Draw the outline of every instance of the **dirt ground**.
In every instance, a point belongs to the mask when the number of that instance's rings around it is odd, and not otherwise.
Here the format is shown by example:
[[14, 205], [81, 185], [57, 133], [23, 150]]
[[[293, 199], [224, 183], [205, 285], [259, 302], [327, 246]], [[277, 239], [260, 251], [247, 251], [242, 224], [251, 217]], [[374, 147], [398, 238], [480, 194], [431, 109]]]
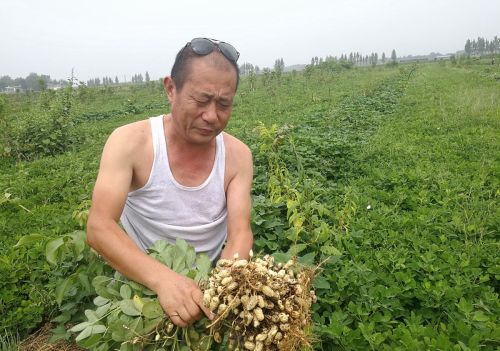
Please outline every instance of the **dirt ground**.
[[49, 323], [47, 323], [40, 329], [30, 336], [24, 340], [19, 344], [19, 351], [85, 351], [85, 349], [78, 347], [75, 343], [69, 342], [62, 340], [55, 343], [51, 345], [48, 341], [51, 336], [51, 330], [54, 326]]

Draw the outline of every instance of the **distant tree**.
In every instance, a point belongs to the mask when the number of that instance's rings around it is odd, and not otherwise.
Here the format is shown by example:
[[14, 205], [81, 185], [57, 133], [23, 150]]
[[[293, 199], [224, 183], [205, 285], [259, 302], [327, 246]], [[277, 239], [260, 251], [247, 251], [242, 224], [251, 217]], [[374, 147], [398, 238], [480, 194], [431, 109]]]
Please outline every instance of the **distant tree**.
[[391, 53], [391, 61], [394, 63], [396, 63], [397, 59], [397, 55], [395, 49], [393, 49]]
[[43, 91], [47, 89], [47, 82], [44, 78], [40, 77], [39, 79], [38, 77], [38, 90]]
[[117, 76], [115, 76], [115, 84], [119, 84], [119, 80]]
[[38, 90], [39, 84], [39, 79], [40, 77], [35, 73], [30, 73], [23, 81], [21, 78], [22, 83], [21, 84], [22, 88], [26, 90], [30, 90], [35, 91], [33, 90]]
[[260, 73], [260, 69], [259, 66], [256, 65], [254, 69], [255, 73], [258, 74]]
[[480, 37], [478, 37], [477, 42], [477, 48], [478, 52], [480, 55], [484, 54], [485, 48], [485, 39]]
[[280, 76], [284, 69], [284, 62], [283, 58], [280, 58], [275, 60], [274, 69], [275, 72]]
[[5, 87], [14, 85], [13, 81], [10, 76], [6, 75], [5, 75], [1, 77], [0, 78], [0, 90], [4, 89]]
[[467, 55], [470, 56], [472, 52], [472, 44], [470, 40], [471, 39], [467, 39], [466, 43], [465, 44], [464, 50]]
[[386, 59], [385, 52], [383, 52], [382, 55], [381, 60], [382, 64], [385, 64]]
[[489, 54], [494, 54], [495, 52], [495, 43], [493, 39], [492, 42], [491, 40], [489, 46], [488, 51], [491, 53]]
[[145, 82], [148, 83], [150, 82], [150, 77], [148, 72], [146, 70], [145, 77]]
[[243, 75], [247, 75], [254, 71], [254, 66], [250, 63], [249, 63], [246, 62], [241, 65], [240, 66], [240, 73]]
[[477, 54], [478, 50], [476, 49], [478, 48], [477, 43], [475, 39], [473, 39], [471, 44], [472, 54]]
[[249, 72], [249, 77], [248, 79], [250, 87], [250, 90], [254, 91], [257, 79], [255, 72], [253, 70]]

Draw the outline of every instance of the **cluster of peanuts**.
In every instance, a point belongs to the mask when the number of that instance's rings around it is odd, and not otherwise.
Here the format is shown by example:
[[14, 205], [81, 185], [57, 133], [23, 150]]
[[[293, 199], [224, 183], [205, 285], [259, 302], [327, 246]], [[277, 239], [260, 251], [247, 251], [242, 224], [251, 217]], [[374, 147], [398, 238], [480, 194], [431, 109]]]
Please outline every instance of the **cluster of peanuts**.
[[267, 350], [295, 350], [307, 342], [306, 329], [310, 324], [310, 312], [311, 304], [317, 301], [314, 291], [310, 290], [312, 277], [311, 271], [301, 270], [293, 259], [284, 264], [280, 263], [275, 264], [272, 256], [267, 255], [262, 258], [251, 259], [254, 253], [250, 252], [250, 260], [240, 259], [220, 259], [211, 275], [207, 288], [204, 292], [204, 304], [217, 314], [217, 318], [210, 327], [216, 342], [221, 342], [223, 333], [228, 332], [228, 349], [235, 350], [262, 351]]

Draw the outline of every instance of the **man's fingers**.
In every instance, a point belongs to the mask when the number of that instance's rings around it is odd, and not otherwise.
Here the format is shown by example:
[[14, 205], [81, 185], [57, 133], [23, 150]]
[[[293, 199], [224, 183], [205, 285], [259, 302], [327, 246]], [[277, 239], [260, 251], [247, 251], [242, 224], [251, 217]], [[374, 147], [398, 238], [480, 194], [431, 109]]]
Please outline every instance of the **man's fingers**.
[[201, 291], [202, 290], [197, 290], [192, 293], [192, 297], [200, 309], [201, 309], [208, 319], [212, 320], [215, 318], [215, 314], [207, 307], [204, 306], [203, 301], [203, 295]]
[[179, 327], [183, 327], [182, 328], [189, 326], [188, 325], [178, 314], [172, 313], [174, 314], [169, 315], [169, 317], [173, 324], [174, 324]]
[[190, 311], [185, 307], [187, 306], [179, 306], [178, 309], [179, 316], [183, 321], [189, 325], [190, 324], [195, 320], [196, 315], [192, 315]]

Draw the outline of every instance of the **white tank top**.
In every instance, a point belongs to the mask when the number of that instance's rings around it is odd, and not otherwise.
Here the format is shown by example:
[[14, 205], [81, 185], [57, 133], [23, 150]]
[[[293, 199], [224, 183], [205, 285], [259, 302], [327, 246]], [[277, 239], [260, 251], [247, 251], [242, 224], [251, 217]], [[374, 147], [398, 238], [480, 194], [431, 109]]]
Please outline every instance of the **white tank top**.
[[141, 188], [129, 193], [120, 220], [124, 229], [140, 248], [145, 251], [157, 240], [165, 240], [174, 244], [177, 238], [181, 238], [194, 247], [196, 251], [206, 253], [213, 262], [220, 254], [227, 235], [227, 212], [224, 186], [225, 152], [222, 132], [216, 138], [216, 149], [214, 165], [209, 176], [201, 185], [194, 187], [187, 187], [177, 182], [173, 176], [169, 164], [163, 125], [163, 116], [150, 118], [154, 156], [154, 160], [148, 182]]

